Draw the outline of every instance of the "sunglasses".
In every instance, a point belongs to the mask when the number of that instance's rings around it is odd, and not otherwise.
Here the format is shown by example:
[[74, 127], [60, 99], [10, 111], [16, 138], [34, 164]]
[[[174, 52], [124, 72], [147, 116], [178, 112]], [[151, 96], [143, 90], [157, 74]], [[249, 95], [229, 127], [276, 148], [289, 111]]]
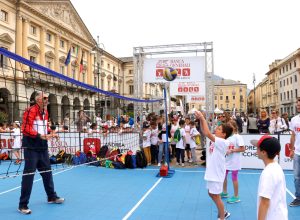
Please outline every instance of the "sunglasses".
[[43, 97], [43, 100], [48, 100], [48, 97]]

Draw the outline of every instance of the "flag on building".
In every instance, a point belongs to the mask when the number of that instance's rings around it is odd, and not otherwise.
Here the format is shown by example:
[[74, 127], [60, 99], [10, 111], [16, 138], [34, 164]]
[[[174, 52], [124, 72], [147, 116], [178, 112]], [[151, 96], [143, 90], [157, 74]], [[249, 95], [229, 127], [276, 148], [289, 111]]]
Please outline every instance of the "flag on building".
[[68, 65], [70, 63], [71, 57], [71, 47], [68, 52], [67, 57], [65, 61], [65, 65]]
[[79, 72], [82, 73], [83, 69], [83, 54], [82, 54], [80, 63]]

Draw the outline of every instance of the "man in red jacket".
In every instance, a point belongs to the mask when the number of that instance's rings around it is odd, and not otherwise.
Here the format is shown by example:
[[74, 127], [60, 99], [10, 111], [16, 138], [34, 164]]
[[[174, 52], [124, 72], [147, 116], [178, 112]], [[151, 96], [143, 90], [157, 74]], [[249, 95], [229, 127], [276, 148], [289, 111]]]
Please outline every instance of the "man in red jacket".
[[50, 130], [48, 126], [48, 114], [47, 110], [48, 98], [43, 92], [38, 92], [35, 98], [36, 104], [28, 108], [24, 113], [22, 123], [22, 130], [23, 136], [22, 143], [22, 147], [24, 150], [24, 154], [25, 164], [22, 178], [21, 189], [21, 193], [18, 210], [24, 214], [29, 214], [32, 212], [28, 207], [28, 205], [32, 189], [34, 174], [37, 168], [42, 177], [44, 185], [45, 190], [47, 194], [48, 199], [48, 203], [56, 204], [60, 204], [64, 202], [64, 198], [58, 197], [54, 189], [53, 176], [52, 177], [51, 167], [48, 154], [48, 147], [47, 140], [54, 137], [57, 137], [57, 134]]

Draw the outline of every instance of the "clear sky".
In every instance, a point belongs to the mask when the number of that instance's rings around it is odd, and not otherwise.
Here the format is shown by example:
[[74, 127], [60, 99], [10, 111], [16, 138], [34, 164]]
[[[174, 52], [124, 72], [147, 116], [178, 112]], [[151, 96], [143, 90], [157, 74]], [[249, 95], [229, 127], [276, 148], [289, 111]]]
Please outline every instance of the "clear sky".
[[238, 80], [249, 85], [248, 88], [253, 88], [253, 72], [256, 76], [256, 84], [262, 80], [269, 69], [269, 65], [276, 59], [282, 59], [300, 47], [300, 0], [70, 0], [95, 39], [100, 36], [100, 43], [104, 44], [105, 50], [117, 57], [132, 56], [134, 46], [151, 46], [164, 44], [214, 42], [214, 62], [215, 74], [227, 79]]

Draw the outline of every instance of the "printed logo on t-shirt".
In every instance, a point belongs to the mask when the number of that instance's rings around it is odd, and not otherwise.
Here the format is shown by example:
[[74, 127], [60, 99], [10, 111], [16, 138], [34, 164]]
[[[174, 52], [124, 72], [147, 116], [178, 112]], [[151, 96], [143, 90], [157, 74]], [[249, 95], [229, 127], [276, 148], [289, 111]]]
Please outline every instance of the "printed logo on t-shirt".
[[300, 127], [295, 127], [294, 130], [296, 132], [300, 132]]
[[229, 150], [233, 150], [234, 148], [234, 144], [230, 142], [230, 144], [228, 148]]

